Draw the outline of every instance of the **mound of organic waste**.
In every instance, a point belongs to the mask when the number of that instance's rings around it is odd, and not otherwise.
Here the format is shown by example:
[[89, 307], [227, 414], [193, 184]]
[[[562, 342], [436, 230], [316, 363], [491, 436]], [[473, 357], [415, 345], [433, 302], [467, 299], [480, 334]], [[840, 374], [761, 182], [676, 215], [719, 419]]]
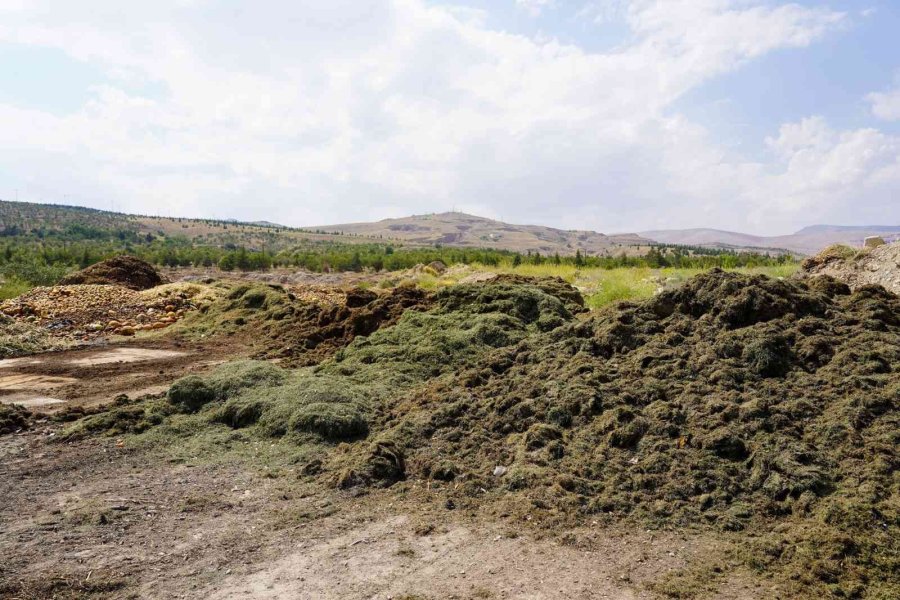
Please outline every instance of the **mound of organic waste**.
[[111, 333], [127, 335], [132, 335], [138, 331], [163, 329], [180, 319], [200, 301], [209, 302], [204, 296], [205, 289], [200, 286], [185, 284], [171, 284], [140, 292], [116, 285], [91, 285], [71, 285], [35, 288], [16, 298], [0, 303], [0, 313], [14, 318], [21, 324], [37, 328], [44, 335], [59, 338], [76, 338], [87, 339]]
[[[517, 343], [540, 331], [548, 331], [574, 318], [565, 300], [552, 295], [539, 285], [501, 283], [488, 285], [458, 286], [435, 293], [431, 311], [406, 310], [394, 326], [383, 328], [368, 337], [360, 336], [318, 368], [288, 371], [263, 362], [253, 361], [227, 364], [205, 377], [190, 376], [174, 383], [169, 392], [166, 407], [153, 404], [123, 407], [118, 416], [94, 415], [76, 424], [68, 436], [109, 429], [142, 431], [159, 418], [172, 413], [195, 414], [196, 418], [270, 437], [289, 437], [300, 444], [358, 439], [369, 434], [372, 419], [383, 420], [380, 412], [389, 399], [439, 376], [452, 375], [467, 366], [475, 365], [489, 350]], [[271, 310], [286, 310], [279, 290], [265, 286], [235, 294], [233, 300], [266, 306]], [[545, 288], [561, 287], [557, 282], [550, 282]]]
[[[279, 438], [299, 449], [304, 473], [341, 486], [387, 485], [406, 478], [437, 480], [431, 486], [446, 485], [447, 506], [494, 511], [497, 515], [551, 527], [596, 520], [625, 520], [653, 526], [699, 526], [739, 533], [741, 556], [752, 567], [779, 574], [792, 584], [791, 597], [828, 591], [846, 597], [890, 598], [900, 593], [900, 415], [900, 299], [879, 286], [863, 286], [854, 291], [827, 276], [797, 282], [713, 271], [645, 302], [614, 305], [586, 319], [576, 318], [581, 299], [565, 283], [512, 278], [450, 287], [435, 294], [430, 311], [406, 311], [396, 324], [355, 340], [317, 368], [288, 372], [266, 365], [224, 366], [210, 377], [181, 380], [165, 400], [122, 418], [127, 422], [163, 424], [154, 430], [173, 436], [213, 435], [214, 444], [233, 444], [237, 439]], [[103, 430], [96, 415], [76, 426]]]
[[847, 246], [837, 245], [827, 248], [817, 255], [804, 260], [798, 273], [801, 278], [816, 275], [829, 275], [848, 284], [852, 289], [869, 284], [878, 284], [895, 293], [900, 294], [900, 241], [872, 248], [856, 249]]
[[15, 404], [9, 405], [0, 403], [0, 435], [4, 434], [13, 433], [28, 428], [28, 419], [31, 413], [23, 407]]
[[573, 323], [492, 354], [478, 366], [386, 407], [387, 420], [376, 428], [394, 430], [403, 439], [408, 463], [422, 465], [419, 475], [456, 479], [462, 494], [455, 504], [482, 502], [482, 488], [502, 501], [502, 512], [564, 521], [579, 515], [606, 515], [662, 524], [707, 524], [726, 530], [775, 527], [775, 533], [757, 538], [753, 560], [786, 566], [803, 585], [825, 584], [850, 595], [877, 590], [900, 592], [900, 455], [900, 299], [878, 286], [863, 286], [851, 293], [847, 286], [825, 277], [799, 283], [713, 271], [641, 304], [623, 303], [584, 322]]
[[308, 305], [293, 319], [275, 327], [271, 336], [276, 348], [270, 355], [288, 359], [288, 364], [299, 365], [309, 365], [316, 364], [348, 344], [357, 336], [368, 336], [380, 328], [394, 325], [407, 309], [426, 310], [432, 302], [428, 293], [413, 287], [399, 287], [382, 296], [362, 289], [351, 289], [346, 294], [346, 301], [342, 304], [320, 305]]
[[97, 285], [116, 285], [135, 290], [145, 290], [164, 283], [163, 279], [157, 270], [149, 263], [133, 257], [124, 255], [115, 257], [102, 261], [70, 275], [62, 279], [58, 284], [63, 285], [90, 284]]
[[198, 313], [185, 320], [180, 330], [190, 335], [212, 336], [251, 332], [258, 342], [260, 357], [286, 359], [286, 364], [303, 366], [317, 364], [348, 344], [357, 336], [368, 336], [380, 328], [394, 324], [407, 309], [424, 310], [431, 304], [430, 296], [424, 291], [410, 287], [399, 287], [386, 294], [379, 294], [359, 288], [347, 289], [337, 300], [333, 291], [323, 295], [304, 288], [291, 289], [275, 284], [239, 284], [228, 289], [219, 300], [202, 307]]
[[7, 316], [0, 312], [0, 359], [14, 357], [44, 351], [61, 349], [65, 345], [52, 338], [46, 331], [31, 323], [25, 322], [19, 322], [12, 318]]

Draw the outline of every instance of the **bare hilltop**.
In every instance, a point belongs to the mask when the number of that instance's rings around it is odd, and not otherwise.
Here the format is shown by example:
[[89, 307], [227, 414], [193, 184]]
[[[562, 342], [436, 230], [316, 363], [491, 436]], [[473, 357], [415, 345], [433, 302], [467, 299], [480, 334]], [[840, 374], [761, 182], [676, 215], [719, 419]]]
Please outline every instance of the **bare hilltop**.
[[433, 244], [438, 243], [453, 246], [490, 248], [524, 252], [529, 250], [544, 253], [574, 254], [578, 250], [593, 254], [627, 251], [631, 248], [652, 246], [653, 241], [639, 235], [630, 233], [610, 235], [586, 230], [565, 230], [536, 225], [518, 225], [458, 212], [419, 215], [369, 222], [321, 226], [311, 228], [328, 232], [394, 239], [413, 244]]

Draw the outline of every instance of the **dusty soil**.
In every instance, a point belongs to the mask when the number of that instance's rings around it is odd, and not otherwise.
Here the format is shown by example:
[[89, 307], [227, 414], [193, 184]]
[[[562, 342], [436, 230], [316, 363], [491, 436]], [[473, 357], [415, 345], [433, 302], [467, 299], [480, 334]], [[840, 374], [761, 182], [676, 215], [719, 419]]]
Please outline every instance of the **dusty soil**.
[[[698, 533], [632, 532], [599, 527], [578, 529], [538, 538], [526, 524], [487, 522], [478, 515], [448, 510], [440, 500], [443, 495], [410, 485], [406, 497], [381, 491], [359, 496], [310, 486], [289, 473], [269, 477], [237, 465], [173, 463], [105, 438], [68, 444], [54, 443], [55, 426], [46, 424], [32, 431], [0, 438], [0, 478], [12, 484], [0, 488], [0, 596], [7, 598], [383, 598], [652, 598], [648, 585], [670, 571], [718, 553], [724, 543]], [[723, 573], [715, 598], [775, 598], [769, 586], [753, 583], [746, 572]]]
[[123, 393], [133, 399], [149, 394], [163, 393], [173, 381], [187, 374], [203, 371], [230, 358], [242, 355], [242, 344], [204, 344], [161, 339], [157, 340], [135, 340], [124, 343], [103, 343], [85, 348], [10, 359], [0, 360], [0, 403], [8, 404], [15, 403], [40, 412], [53, 412], [70, 407], [93, 407], [111, 402]]

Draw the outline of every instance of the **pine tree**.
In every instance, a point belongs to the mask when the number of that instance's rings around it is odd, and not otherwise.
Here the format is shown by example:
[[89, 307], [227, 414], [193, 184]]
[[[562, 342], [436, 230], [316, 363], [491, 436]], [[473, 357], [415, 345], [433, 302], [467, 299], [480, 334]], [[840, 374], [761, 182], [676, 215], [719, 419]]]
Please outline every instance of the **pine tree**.
[[574, 263], [576, 267], [583, 267], [585, 263], [582, 255], [580, 249], [578, 249], [575, 256]]

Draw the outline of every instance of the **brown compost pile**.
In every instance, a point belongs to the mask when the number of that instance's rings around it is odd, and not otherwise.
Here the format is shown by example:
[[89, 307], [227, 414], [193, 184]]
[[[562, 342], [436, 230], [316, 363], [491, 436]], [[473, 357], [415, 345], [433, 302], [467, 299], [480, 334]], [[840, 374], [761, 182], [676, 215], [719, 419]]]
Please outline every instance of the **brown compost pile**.
[[164, 283], [163, 278], [153, 266], [142, 260], [129, 256], [123, 255], [104, 260], [63, 278], [58, 284], [63, 285], [77, 285], [81, 284], [100, 285], [116, 285], [135, 290], [146, 290]]
[[900, 299], [878, 286], [862, 286], [852, 293], [847, 286], [827, 277], [797, 282], [713, 271], [643, 303], [622, 303], [584, 321], [575, 321], [490, 354], [480, 365], [396, 399], [389, 408], [382, 427], [403, 447], [409, 476], [451, 480], [457, 506], [496, 500], [499, 512], [554, 523], [586, 518], [630, 519], [665, 526], [710, 526], [727, 531], [751, 530], [753, 565], [785, 571], [805, 591], [824, 585], [836, 595], [888, 598], [900, 593], [900, 413]]
[[286, 359], [286, 364], [301, 366], [317, 364], [340, 349], [346, 346], [357, 336], [367, 336], [382, 328], [395, 324], [407, 309], [426, 310], [432, 303], [430, 296], [422, 290], [412, 287], [399, 287], [386, 294], [381, 295], [357, 287], [346, 291], [344, 302], [335, 304], [307, 304], [295, 313], [293, 317], [274, 326], [269, 334], [275, 349], [267, 355]]
[[212, 337], [226, 335], [241, 335], [256, 347], [255, 355], [260, 358], [279, 358], [288, 366], [307, 366], [319, 363], [350, 343], [355, 337], [369, 335], [381, 328], [395, 324], [404, 312], [411, 309], [424, 310], [431, 305], [430, 295], [422, 290], [410, 287], [402, 287], [380, 294], [360, 288], [352, 288], [341, 291], [319, 289], [307, 286], [287, 287], [275, 284], [221, 282], [221, 297], [200, 307], [199, 311], [189, 315], [175, 331], [190, 336]]

